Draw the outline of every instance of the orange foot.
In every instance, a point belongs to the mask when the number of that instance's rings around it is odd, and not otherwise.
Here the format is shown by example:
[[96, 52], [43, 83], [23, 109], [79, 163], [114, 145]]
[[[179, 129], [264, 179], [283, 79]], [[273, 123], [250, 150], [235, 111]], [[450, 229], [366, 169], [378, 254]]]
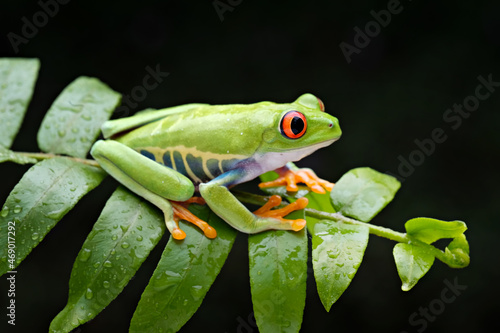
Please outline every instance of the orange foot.
[[174, 219], [176, 226], [171, 232], [174, 239], [181, 240], [185, 238], [186, 236], [185, 232], [180, 229], [178, 223], [179, 220], [184, 220], [194, 224], [198, 227], [204, 232], [205, 236], [212, 239], [217, 236], [217, 231], [206, 222], [200, 219], [189, 211], [187, 208], [190, 203], [205, 204], [205, 200], [200, 197], [193, 197], [188, 200], [183, 202], [176, 202], [172, 201], [170, 202], [173, 208]]
[[287, 168], [286, 171], [277, 170], [280, 176], [277, 180], [272, 181], [260, 183], [259, 186], [261, 188], [273, 187], [286, 185], [287, 192], [288, 191], [296, 192], [298, 190], [297, 183], [303, 183], [307, 185], [313, 192], [323, 194], [327, 191], [324, 190], [331, 191], [333, 188], [334, 184], [327, 181], [319, 178], [312, 170], [308, 169], [303, 169], [293, 170]]
[[279, 195], [274, 195], [269, 198], [267, 203], [253, 213], [256, 215], [262, 217], [270, 217], [275, 218], [279, 220], [284, 223], [291, 223], [293, 231], [298, 231], [303, 229], [306, 224], [306, 220], [302, 219], [293, 220], [285, 219], [283, 217], [294, 211], [302, 209], [306, 207], [308, 203], [308, 199], [303, 197], [298, 199], [294, 202], [282, 208], [271, 210], [273, 208], [277, 206], [281, 203], [282, 199]]

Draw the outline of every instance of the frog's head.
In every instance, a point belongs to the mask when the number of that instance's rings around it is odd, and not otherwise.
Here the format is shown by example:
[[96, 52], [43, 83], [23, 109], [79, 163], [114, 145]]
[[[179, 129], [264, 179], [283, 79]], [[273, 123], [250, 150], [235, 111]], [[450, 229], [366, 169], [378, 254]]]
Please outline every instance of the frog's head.
[[271, 152], [277, 153], [285, 159], [289, 161], [297, 161], [318, 149], [330, 145], [341, 137], [341, 131], [338, 120], [334, 117], [325, 112], [325, 108], [323, 102], [314, 95], [308, 93], [301, 95], [295, 102], [288, 104], [280, 104], [280, 110], [278, 110], [274, 120], [274, 126], [266, 130], [264, 134], [264, 141], [261, 147], [261, 153]]

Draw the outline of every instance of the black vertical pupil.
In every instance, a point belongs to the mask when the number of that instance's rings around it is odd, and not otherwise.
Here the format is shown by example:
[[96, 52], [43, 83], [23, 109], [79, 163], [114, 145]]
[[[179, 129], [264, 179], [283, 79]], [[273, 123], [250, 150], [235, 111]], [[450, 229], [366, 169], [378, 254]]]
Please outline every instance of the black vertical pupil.
[[293, 118], [291, 122], [291, 128], [292, 132], [296, 135], [302, 132], [304, 128], [304, 122], [301, 118], [296, 116], [296, 117]]

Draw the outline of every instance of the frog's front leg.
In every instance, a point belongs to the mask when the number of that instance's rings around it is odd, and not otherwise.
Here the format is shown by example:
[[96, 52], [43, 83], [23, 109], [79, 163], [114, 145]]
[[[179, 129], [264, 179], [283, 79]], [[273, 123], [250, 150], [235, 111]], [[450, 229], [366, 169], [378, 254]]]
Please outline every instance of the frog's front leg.
[[178, 227], [178, 220], [182, 219], [193, 223], [202, 229], [207, 237], [213, 238], [217, 235], [215, 229], [189, 212], [180, 202], [185, 201], [192, 197], [194, 193], [194, 185], [188, 178], [174, 170], [164, 166], [140, 154], [127, 146], [112, 140], [104, 141], [96, 141], [90, 153], [98, 162], [102, 168], [122, 184], [135, 193], [152, 203], [163, 211], [167, 228], [175, 239], [185, 239], [185, 233]]
[[311, 169], [305, 168], [299, 168], [290, 162], [282, 168], [275, 170], [279, 176], [276, 180], [260, 183], [258, 187], [262, 188], [273, 187], [286, 185], [287, 191], [295, 192], [298, 190], [297, 183], [305, 183], [313, 192], [323, 194], [327, 191], [332, 191], [334, 184], [318, 177]]
[[229, 190], [228, 187], [236, 182], [244, 176], [244, 169], [235, 169], [220, 176], [207, 183], [199, 184], [199, 189], [202, 196], [211, 209], [219, 216], [236, 229], [250, 234], [272, 229], [277, 230], [288, 230], [299, 231], [305, 227], [306, 221], [302, 219], [294, 220], [289, 220], [282, 218], [286, 215], [295, 210], [302, 209], [307, 205], [307, 199], [303, 198], [283, 208], [270, 210], [281, 203], [281, 198], [278, 196], [274, 196], [262, 207], [254, 213], [250, 212]]

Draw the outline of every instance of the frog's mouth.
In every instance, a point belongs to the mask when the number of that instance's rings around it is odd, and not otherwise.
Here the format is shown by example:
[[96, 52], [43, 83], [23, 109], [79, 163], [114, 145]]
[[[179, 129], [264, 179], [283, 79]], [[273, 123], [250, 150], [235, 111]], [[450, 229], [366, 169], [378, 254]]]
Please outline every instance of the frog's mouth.
[[285, 165], [286, 163], [298, 161], [314, 152], [319, 149], [330, 145], [339, 139], [339, 137], [332, 139], [304, 147], [265, 153], [254, 157], [255, 162], [261, 167], [261, 173], [277, 169]]
[[306, 156], [310, 155], [311, 154], [317, 150], [321, 148], [327, 147], [339, 139], [341, 137], [337, 137], [339, 138], [336, 138], [325, 141], [301, 148], [297, 148], [290, 150], [283, 150], [285, 151], [278, 153], [285, 155], [288, 159], [289, 157], [289, 163], [290, 161], [294, 162], [300, 160]]

